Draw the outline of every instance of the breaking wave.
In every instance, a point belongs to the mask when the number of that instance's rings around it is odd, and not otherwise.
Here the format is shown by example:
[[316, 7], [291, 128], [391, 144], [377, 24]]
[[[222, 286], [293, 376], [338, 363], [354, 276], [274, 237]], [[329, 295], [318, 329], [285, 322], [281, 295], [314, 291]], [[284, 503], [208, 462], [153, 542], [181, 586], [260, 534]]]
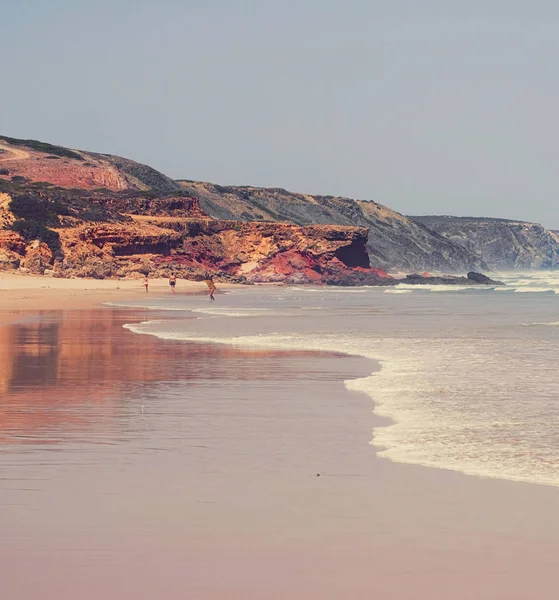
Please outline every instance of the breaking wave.
[[[319, 336], [289, 333], [225, 336], [207, 335], [174, 329], [176, 322], [164, 324], [160, 321], [125, 326], [131, 331], [170, 340], [225, 344], [233, 346], [298, 350], [314, 350], [358, 355], [380, 361], [382, 369], [365, 378], [347, 381], [346, 388], [368, 394], [374, 400], [374, 414], [391, 419], [391, 424], [374, 428], [371, 443], [377, 450], [378, 455], [396, 461], [459, 471], [467, 474], [559, 486], [559, 435], [552, 419], [534, 420], [530, 400], [536, 395], [545, 397], [559, 382], [554, 370], [540, 360], [541, 340], [527, 347], [525, 341], [502, 361], [503, 347], [501, 340], [469, 340], [418, 338], [413, 340], [394, 338], [377, 339], [364, 335], [327, 334]], [[555, 347], [548, 345], [545, 350], [554, 353]]]

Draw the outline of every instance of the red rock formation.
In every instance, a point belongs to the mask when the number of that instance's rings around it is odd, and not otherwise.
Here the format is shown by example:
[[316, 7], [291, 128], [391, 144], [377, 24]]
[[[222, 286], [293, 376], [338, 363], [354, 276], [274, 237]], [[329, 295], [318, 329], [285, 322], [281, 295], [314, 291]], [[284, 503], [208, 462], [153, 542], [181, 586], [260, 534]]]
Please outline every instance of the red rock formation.
[[[251, 282], [263, 282], [268, 281], [298, 283], [356, 283], [367, 280], [371, 282], [388, 277], [384, 272], [368, 268], [368, 257], [364, 251], [365, 229], [330, 226], [316, 226], [301, 228], [287, 224], [245, 223], [196, 219], [172, 221], [173, 229], [164, 227], [147, 220], [130, 224], [87, 224], [69, 229], [59, 229], [62, 259], [53, 264], [58, 274], [100, 277], [119, 276], [149, 272], [154, 276], [167, 276], [171, 270], [185, 277], [201, 278], [206, 270], [227, 279]], [[348, 257], [361, 264], [347, 264]]]
[[369, 268], [369, 260], [365, 248], [367, 229], [323, 225], [300, 227], [284, 223], [272, 223], [225, 221], [204, 221], [190, 220], [182, 225], [183, 240], [181, 247], [174, 249], [168, 256], [159, 258], [157, 262], [180, 264], [188, 267], [221, 272], [236, 276], [243, 276], [248, 281], [259, 282], [266, 281], [289, 282], [340, 282], [349, 277], [355, 268], [360, 268], [362, 276], [367, 275], [371, 280], [388, 277], [386, 273]]
[[21, 266], [21, 258], [25, 255], [26, 243], [20, 235], [14, 232], [7, 230], [0, 230], [0, 271], [15, 270]]
[[[119, 277], [149, 273], [153, 276], [164, 276], [173, 271], [183, 277], [202, 278], [206, 271], [232, 281], [353, 284], [381, 282], [389, 277], [382, 271], [370, 268], [366, 250], [367, 232], [365, 228], [330, 225], [299, 226], [287, 223], [214, 220], [204, 214], [196, 197], [190, 197], [173, 181], [150, 168], [122, 158], [75, 151], [38, 142], [0, 138], [0, 218], [0, 269], [21, 268], [34, 273], [50, 272], [58, 276]], [[19, 201], [12, 205], [12, 195]]]
[[109, 162], [96, 159], [88, 156], [88, 161], [54, 156], [28, 149], [15, 153], [13, 148], [6, 145], [0, 146], [5, 151], [1, 158], [1, 168], [8, 171], [5, 175], [0, 173], [0, 178], [9, 179], [16, 177], [23, 177], [31, 181], [39, 181], [48, 182], [61, 187], [88, 189], [106, 188], [112, 190], [121, 190], [128, 189], [128, 183]]
[[73, 150], [33, 140], [20, 140], [0, 135], [0, 179], [10, 180], [14, 177], [24, 178], [34, 182], [48, 182], [59, 187], [92, 190], [102, 188], [113, 191], [132, 190], [156, 190], [160, 192], [181, 191], [180, 186], [176, 182], [147, 166], [116, 156]]
[[53, 262], [53, 255], [52, 251], [46, 243], [36, 240], [26, 246], [24, 257], [20, 265], [25, 268], [32, 274], [43, 274], [45, 270], [51, 266]]
[[13, 231], [7, 230], [0, 230], [0, 251], [12, 252], [22, 256], [25, 252], [26, 244], [24, 240], [21, 235]]

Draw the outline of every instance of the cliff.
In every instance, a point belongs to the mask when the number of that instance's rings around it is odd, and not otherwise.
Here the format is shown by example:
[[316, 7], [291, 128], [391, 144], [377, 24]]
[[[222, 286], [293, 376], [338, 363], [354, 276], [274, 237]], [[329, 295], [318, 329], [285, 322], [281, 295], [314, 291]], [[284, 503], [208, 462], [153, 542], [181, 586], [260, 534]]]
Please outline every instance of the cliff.
[[418, 216], [410, 218], [435, 231], [456, 245], [460, 245], [470, 253], [477, 255], [478, 259], [486, 263], [490, 269], [550, 269], [559, 267], [559, 240], [555, 234], [534, 223], [501, 219], [443, 216]]
[[200, 182], [179, 180], [184, 191], [199, 198], [202, 209], [213, 217], [221, 219], [237, 219], [250, 222], [257, 221], [281, 221], [301, 225], [307, 225], [312, 223], [346, 225], [365, 227], [369, 230], [367, 249], [372, 266], [388, 270], [434, 270], [448, 272], [462, 272], [472, 269], [486, 269], [486, 265], [479, 255], [431, 230], [426, 226], [373, 201], [360, 201], [342, 197], [320, 196], [292, 193], [282, 189], [268, 188], [221, 186]]
[[104, 189], [114, 191], [130, 190], [153, 191], [160, 193], [168, 193], [180, 190], [180, 186], [171, 179], [148, 166], [123, 158], [111, 155], [73, 150], [34, 140], [21, 140], [0, 135], [0, 179], [10, 180], [23, 178], [35, 182], [48, 182], [59, 187], [89, 190]]
[[72, 150], [40, 142], [0, 137], [0, 269], [61, 276], [117, 277], [142, 275], [167, 276], [172, 272], [182, 277], [201, 279], [207, 271], [220, 278], [232, 281], [346, 284], [377, 284], [391, 279], [383, 271], [371, 268], [366, 248], [367, 229], [353, 226], [318, 225], [298, 226], [293, 224], [264, 222], [252, 223], [213, 218], [204, 212], [197, 197], [185, 191], [176, 183], [153, 169], [123, 158]]
[[[493, 252], [481, 252], [472, 238], [432, 228], [427, 222], [411, 219], [373, 201], [358, 201], [347, 198], [290, 193], [284, 190], [247, 187], [225, 187], [199, 182], [173, 180], [150, 167], [121, 157], [66, 148], [42, 142], [0, 136], [0, 269], [65, 276], [117, 277], [150, 274], [163, 277], [173, 272], [182, 277], [202, 278], [207, 270], [229, 281], [352, 284], [385, 284], [392, 282], [385, 270], [461, 272], [486, 269], [488, 260], [493, 268], [499, 268], [498, 253], [510, 251], [506, 243], [499, 251], [497, 231]], [[556, 259], [518, 259], [518, 265], [554, 266]], [[535, 232], [521, 240], [517, 235], [517, 254], [535, 254], [527, 247]], [[541, 229], [539, 247], [548, 239], [551, 255], [557, 238]]]

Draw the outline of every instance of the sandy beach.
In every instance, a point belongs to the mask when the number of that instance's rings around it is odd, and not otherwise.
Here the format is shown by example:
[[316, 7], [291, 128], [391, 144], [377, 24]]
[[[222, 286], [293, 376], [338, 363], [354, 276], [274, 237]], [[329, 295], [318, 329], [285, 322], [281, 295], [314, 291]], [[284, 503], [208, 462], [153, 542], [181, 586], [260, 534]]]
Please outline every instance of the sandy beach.
[[[194, 598], [198, 600], [340, 600], [412, 600], [547, 600], [556, 597], [556, 562], [559, 555], [559, 488], [468, 476], [459, 473], [395, 463], [377, 457], [370, 443], [372, 426], [377, 422], [368, 395], [348, 391], [342, 382], [365, 376], [379, 366], [367, 359], [326, 353], [246, 349], [208, 344], [168, 341], [132, 333], [121, 326], [151, 318], [176, 318], [170, 312], [90, 307], [111, 298], [142, 298], [141, 282], [88, 282], [2, 277], [2, 307], [11, 318], [0, 327], [0, 442], [2, 474], [0, 481], [0, 597], [11, 600], [129, 598], [137, 600]], [[204, 291], [204, 283], [180, 284], [179, 290]], [[152, 288], [168, 294], [167, 283], [160, 281]]]
[[[115, 302], [143, 298], [146, 293], [141, 279], [106, 280], [88, 279], [65, 279], [48, 277], [0, 273], [0, 323], [9, 316], [2, 311], [70, 310], [92, 308], [106, 302]], [[207, 294], [207, 287], [204, 282], [184, 280], [179, 279], [176, 286], [177, 294]], [[149, 279], [149, 294], [170, 294], [168, 279]], [[218, 291], [235, 288], [237, 284], [218, 284]]]

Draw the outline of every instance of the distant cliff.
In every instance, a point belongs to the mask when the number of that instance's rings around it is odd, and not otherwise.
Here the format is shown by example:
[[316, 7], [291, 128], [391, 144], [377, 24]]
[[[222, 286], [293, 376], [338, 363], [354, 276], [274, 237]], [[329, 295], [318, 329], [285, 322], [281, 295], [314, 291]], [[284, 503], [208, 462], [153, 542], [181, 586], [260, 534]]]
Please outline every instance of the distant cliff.
[[538, 224], [534, 223], [501, 219], [443, 216], [415, 216], [409, 218], [435, 231], [456, 245], [460, 245], [471, 254], [475, 255], [491, 269], [551, 269], [559, 267], [559, 240], [557, 235]]
[[299, 225], [322, 224], [350, 225], [364, 227], [369, 230], [367, 248], [372, 266], [387, 270], [416, 271], [433, 270], [451, 272], [486, 269], [487, 265], [478, 255], [431, 230], [426, 226], [373, 201], [359, 201], [343, 197], [321, 196], [293, 193], [282, 189], [268, 188], [221, 186], [208, 183], [180, 180], [180, 185], [190, 195], [198, 197], [203, 210], [214, 218], [223, 219], [237, 219], [245, 221], [283, 221]]

